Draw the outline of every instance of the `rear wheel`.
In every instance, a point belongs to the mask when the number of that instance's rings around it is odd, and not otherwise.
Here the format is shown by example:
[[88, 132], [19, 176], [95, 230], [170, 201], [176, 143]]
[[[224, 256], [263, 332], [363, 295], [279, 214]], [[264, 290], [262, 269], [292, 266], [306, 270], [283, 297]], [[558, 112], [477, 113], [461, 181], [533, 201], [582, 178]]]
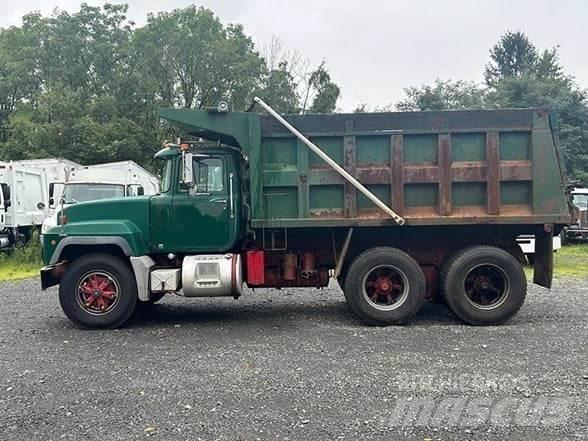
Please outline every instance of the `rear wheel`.
[[504, 322], [518, 312], [524, 302], [527, 286], [526, 278], [522, 266], [511, 254], [499, 248], [488, 246], [478, 246], [466, 249], [456, 255], [448, 264], [442, 280], [444, 296], [450, 308], [455, 314], [468, 323], [476, 325], [494, 325]]
[[90, 254], [75, 260], [70, 264], [60, 283], [59, 292], [60, 303], [65, 314], [70, 320], [81, 327], [92, 328], [116, 328], [121, 326], [129, 319], [137, 304], [137, 290], [134, 275], [125, 262], [118, 258], [107, 254]]
[[349, 306], [354, 315], [363, 322], [370, 325], [380, 325], [401, 324], [405, 323], [421, 309], [425, 299], [425, 278], [421, 269], [417, 262], [404, 252], [398, 249], [383, 247], [369, 250], [358, 256], [352, 263], [346, 276], [344, 293]]

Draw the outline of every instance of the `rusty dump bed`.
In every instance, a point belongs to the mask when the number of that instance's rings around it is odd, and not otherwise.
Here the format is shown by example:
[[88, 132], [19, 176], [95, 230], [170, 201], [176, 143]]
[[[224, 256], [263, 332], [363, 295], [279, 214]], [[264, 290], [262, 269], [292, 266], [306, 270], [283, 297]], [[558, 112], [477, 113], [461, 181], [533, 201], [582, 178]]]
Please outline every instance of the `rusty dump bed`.
[[[284, 115], [286, 119], [405, 220], [408, 225], [427, 225], [489, 223], [500, 224], [562, 224], [570, 220], [562, 175], [549, 113], [539, 109], [515, 110], [372, 113], [305, 115]], [[376, 225], [395, 225], [394, 221], [357, 190], [270, 115], [230, 112], [225, 114], [200, 111], [172, 111], [161, 116], [182, 126], [194, 135], [220, 140], [241, 148], [250, 160], [250, 185], [253, 227]]]

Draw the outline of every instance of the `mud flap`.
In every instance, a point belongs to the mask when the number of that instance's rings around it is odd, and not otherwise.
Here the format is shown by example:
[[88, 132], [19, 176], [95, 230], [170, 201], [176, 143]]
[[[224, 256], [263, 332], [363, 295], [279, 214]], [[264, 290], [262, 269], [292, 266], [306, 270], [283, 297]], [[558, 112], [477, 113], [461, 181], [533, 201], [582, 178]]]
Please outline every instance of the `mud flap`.
[[533, 281], [536, 284], [547, 288], [551, 288], [553, 275], [553, 225], [545, 225], [542, 230], [538, 230], [535, 234], [534, 274]]

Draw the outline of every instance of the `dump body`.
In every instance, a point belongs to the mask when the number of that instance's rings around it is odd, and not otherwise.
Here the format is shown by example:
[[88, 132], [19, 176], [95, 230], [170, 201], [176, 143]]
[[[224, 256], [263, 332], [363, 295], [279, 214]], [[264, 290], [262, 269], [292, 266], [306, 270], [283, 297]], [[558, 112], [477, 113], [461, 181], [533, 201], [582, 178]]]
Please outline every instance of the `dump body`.
[[[286, 119], [411, 225], [476, 224], [563, 224], [569, 222], [570, 216], [550, 115], [543, 109], [516, 110], [287, 115]], [[192, 111], [168, 110], [161, 114], [194, 135], [218, 140], [241, 148], [250, 158], [250, 191], [253, 227], [295, 227], [396, 225], [393, 220], [358, 191], [271, 116], [239, 113], [228, 114]]]

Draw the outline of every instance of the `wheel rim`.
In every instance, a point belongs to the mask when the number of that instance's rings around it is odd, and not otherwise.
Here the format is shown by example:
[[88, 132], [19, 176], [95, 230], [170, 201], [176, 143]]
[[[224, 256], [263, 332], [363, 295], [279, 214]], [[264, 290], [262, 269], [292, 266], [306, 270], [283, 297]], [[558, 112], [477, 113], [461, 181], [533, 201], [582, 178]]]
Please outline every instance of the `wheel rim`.
[[76, 297], [79, 305], [86, 312], [95, 315], [101, 315], [106, 314], [112, 310], [118, 303], [120, 296], [120, 288], [118, 283], [112, 275], [106, 272], [100, 271], [93, 271], [87, 273], [79, 279], [77, 286], [77, 293]]
[[471, 269], [467, 274], [464, 281], [464, 287], [467, 301], [478, 309], [486, 310], [490, 310], [498, 308], [505, 302], [509, 295], [510, 291], [510, 284], [509, 279], [504, 270], [497, 266], [492, 264], [481, 264]]
[[388, 311], [396, 309], [402, 305], [408, 296], [409, 288], [409, 284], [408, 279], [404, 272], [392, 265], [381, 265], [374, 268], [367, 273], [362, 282], [362, 289], [364, 297], [371, 306], [379, 310]]

